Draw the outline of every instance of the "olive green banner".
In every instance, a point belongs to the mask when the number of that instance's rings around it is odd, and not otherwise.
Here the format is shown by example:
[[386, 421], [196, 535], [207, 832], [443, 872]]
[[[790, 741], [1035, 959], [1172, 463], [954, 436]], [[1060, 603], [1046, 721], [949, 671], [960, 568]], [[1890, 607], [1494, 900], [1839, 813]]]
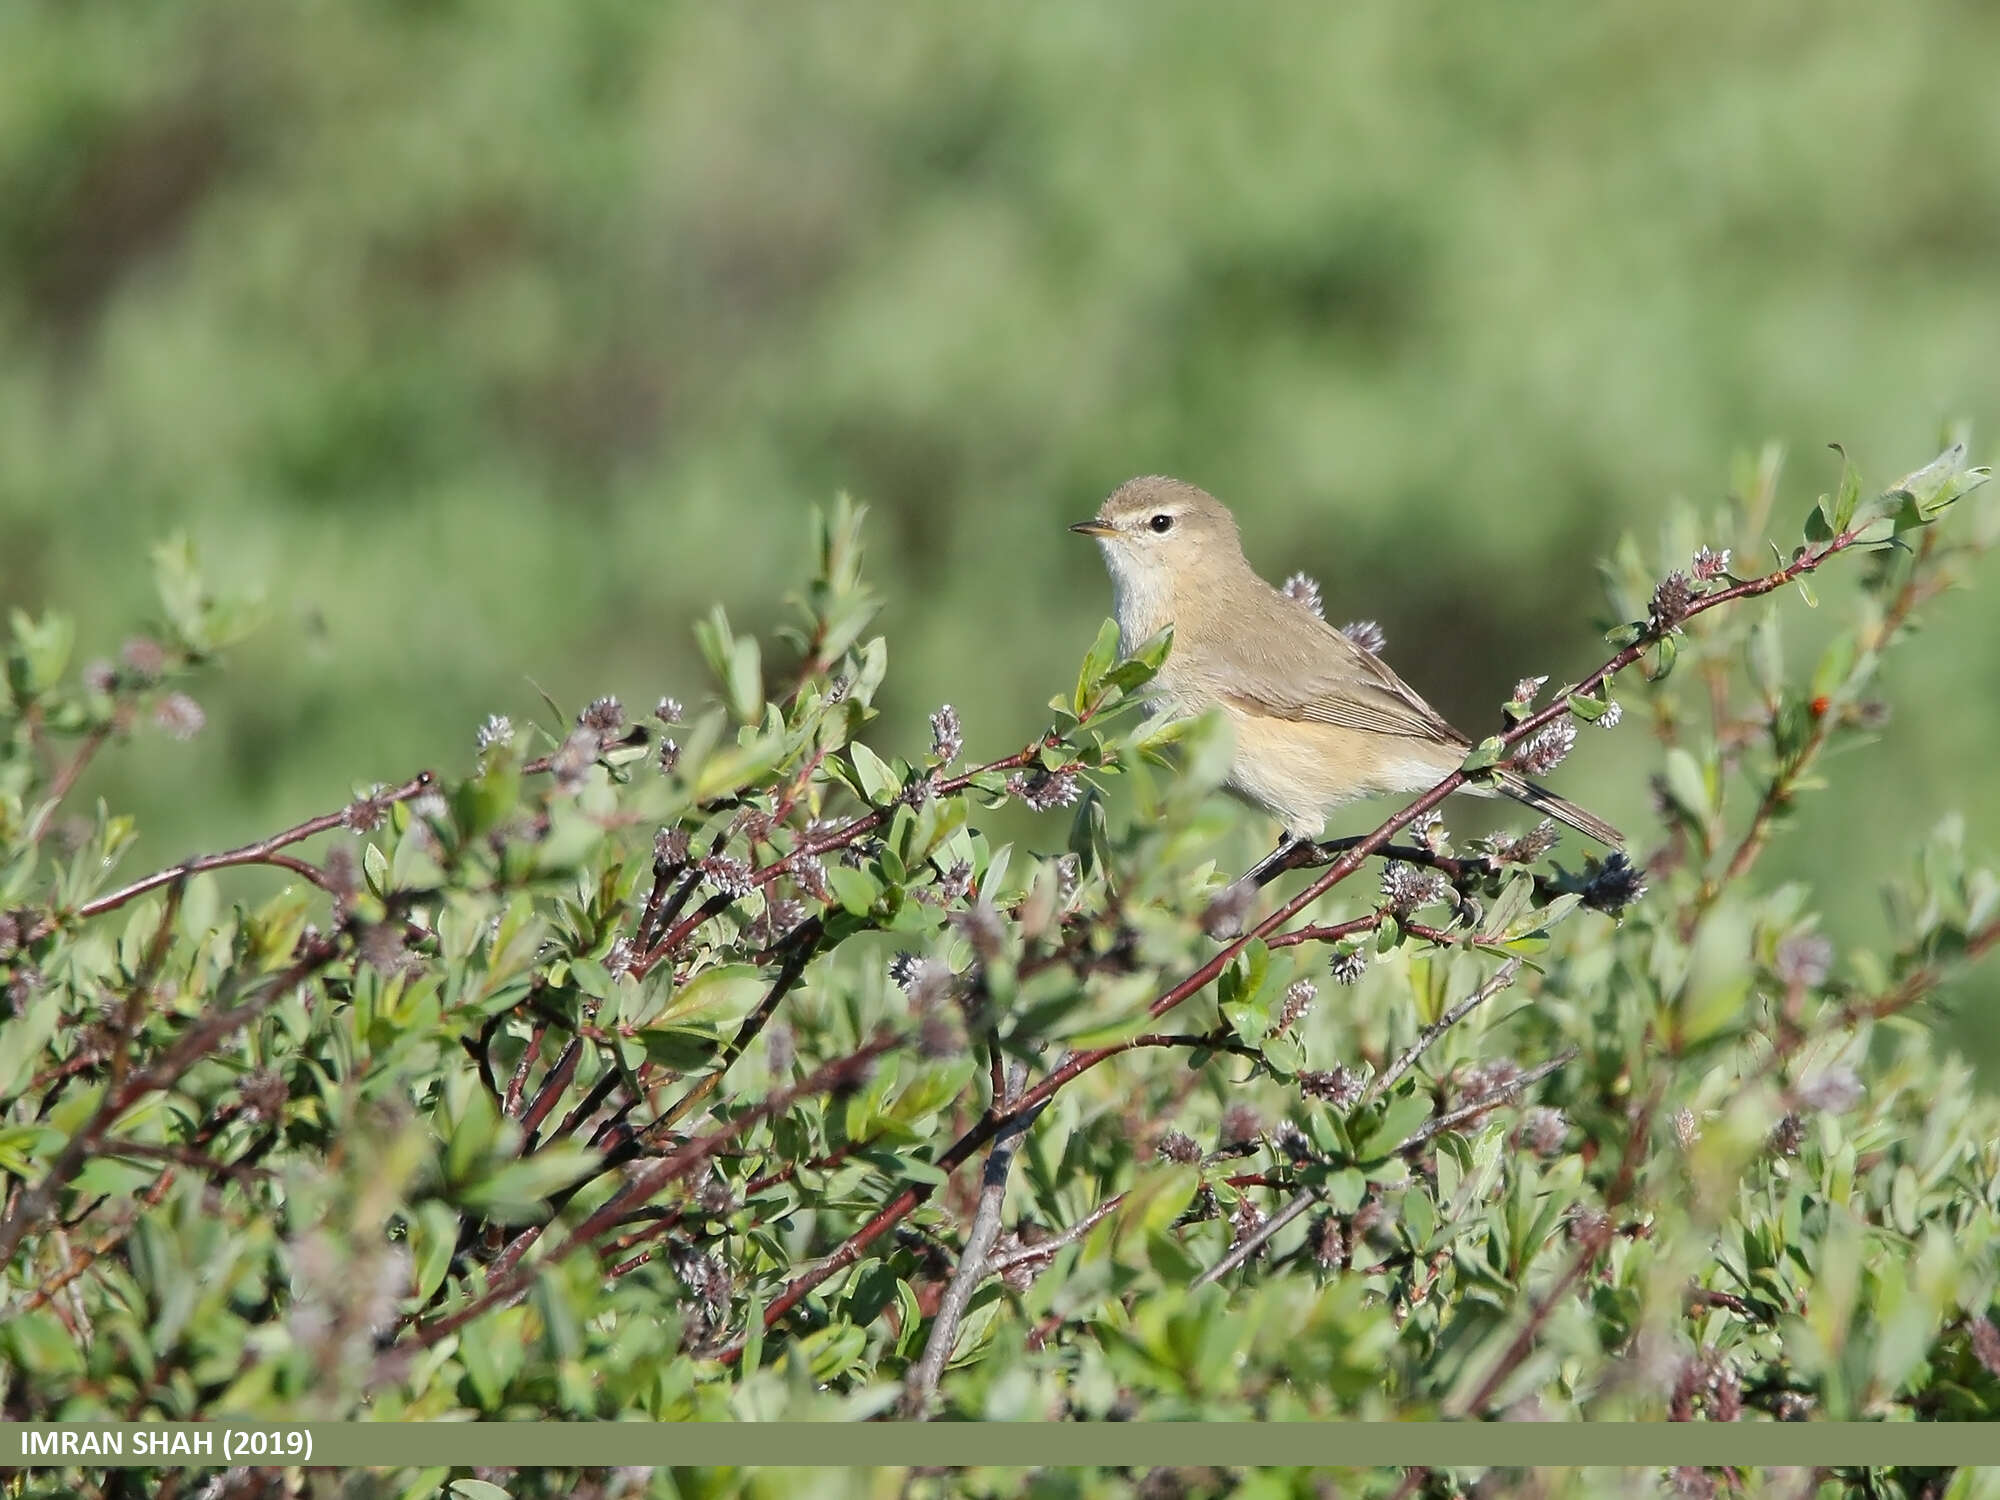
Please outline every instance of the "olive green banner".
[[671, 1465], [1069, 1466], [1294, 1465], [1357, 1467], [1424, 1465], [1509, 1466], [1815, 1466], [2000, 1464], [2000, 1424], [1459, 1424], [1435, 1423], [1274, 1424], [968, 1424], [320, 1423], [279, 1425], [209, 1423], [0, 1424], [0, 1467], [485, 1465], [497, 1467]]

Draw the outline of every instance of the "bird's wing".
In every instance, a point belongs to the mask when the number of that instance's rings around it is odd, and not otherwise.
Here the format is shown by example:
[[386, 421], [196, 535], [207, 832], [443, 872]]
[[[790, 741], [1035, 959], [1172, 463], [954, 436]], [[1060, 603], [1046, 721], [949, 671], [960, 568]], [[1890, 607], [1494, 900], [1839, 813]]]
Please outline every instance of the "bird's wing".
[[1324, 724], [1361, 732], [1464, 744], [1468, 742], [1381, 660], [1296, 602], [1271, 590], [1272, 604], [1306, 617], [1317, 630], [1270, 632], [1251, 630], [1236, 638], [1294, 643], [1292, 649], [1258, 654], [1259, 660], [1238, 660], [1219, 694], [1245, 712], [1260, 716]]

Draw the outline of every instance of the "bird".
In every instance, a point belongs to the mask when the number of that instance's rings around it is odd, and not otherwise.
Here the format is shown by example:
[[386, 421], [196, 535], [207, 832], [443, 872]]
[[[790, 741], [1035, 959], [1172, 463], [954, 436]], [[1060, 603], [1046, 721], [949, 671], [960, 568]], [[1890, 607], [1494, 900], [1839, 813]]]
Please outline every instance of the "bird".
[[[1363, 797], [1425, 792], [1461, 766], [1473, 746], [1379, 657], [1325, 621], [1313, 607], [1264, 581], [1244, 555], [1235, 518], [1222, 502], [1194, 484], [1163, 476], [1142, 476], [1117, 487], [1092, 518], [1069, 529], [1098, 540], [1113, 584], [1115, 615], [1124, 654], [1171, 626], [1171, 646], [1151, 685], [1152, 711], [1181, 716], [1220, 708], [1234, 732], [1233, 758], [1225, 783], [1229, 790], [1278, 819], [1286, 834], [1273, 861], [1298, 841], [1318, 841], [1332, 812]], [[1625, 845], [1617, 828], [1504, 764], [1463, 788], [1478, 795], [1505, 795], [1617, 851]]]

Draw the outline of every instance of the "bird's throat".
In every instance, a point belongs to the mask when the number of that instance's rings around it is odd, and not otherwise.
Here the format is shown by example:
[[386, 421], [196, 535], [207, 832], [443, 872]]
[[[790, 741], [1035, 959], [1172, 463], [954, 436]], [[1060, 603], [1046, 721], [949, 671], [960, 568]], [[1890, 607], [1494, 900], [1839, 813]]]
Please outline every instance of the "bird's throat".
[[1174, 594], [1171, 574], [1164, 568], [1142, 565], [1117, 544], [1102, 545], [1114, 590], [1114, 611], [1120, 632], [1122, 653], [1130, 654], [1136, 647], [1174, 622]]

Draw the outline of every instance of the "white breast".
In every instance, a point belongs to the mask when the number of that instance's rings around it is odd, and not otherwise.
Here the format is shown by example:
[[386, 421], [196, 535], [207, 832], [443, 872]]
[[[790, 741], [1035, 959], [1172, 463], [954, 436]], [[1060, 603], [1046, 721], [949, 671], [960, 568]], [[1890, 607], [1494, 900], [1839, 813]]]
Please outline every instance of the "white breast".
[[1122, 652], [1129, 654], [1138, 646], [1173, 622], [1173, 600], [1170, 574], [1163, 568], [1137, 566], [1126, 548], [1109, 541], [1099, 541], [1114, 588], [1114, 612], [1120, 631]]

